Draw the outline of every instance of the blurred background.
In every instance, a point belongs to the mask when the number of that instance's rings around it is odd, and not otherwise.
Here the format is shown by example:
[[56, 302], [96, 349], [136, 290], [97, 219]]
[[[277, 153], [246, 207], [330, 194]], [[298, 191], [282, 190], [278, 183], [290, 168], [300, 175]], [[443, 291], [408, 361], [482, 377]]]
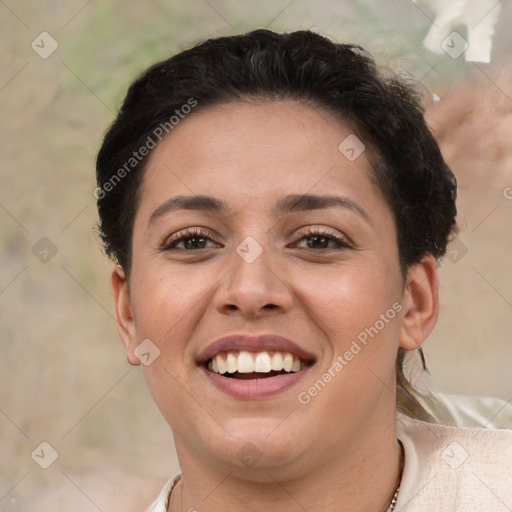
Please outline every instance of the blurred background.
[[164, 482], [178, 470], [170, 429], [159, 414], [145, 386], [141, 370], [128, 365], [114, 326], [109, 281], [110, 263], [104, 256], [93, 228], [96, 222], [94, 160], [103, 135], [132, 79], [146, 67], [208, 37], [233, 34], [259, 28], [286, 31], [309, 28], [341, 42], [357, 42], [372, 52], [380, 66], [415, 82], [423, 94], [429, 122], [459, 183], [459, 231], [439, 269], [441, 280], [441, 310], [438, 324], [424, 346], [432, 390], [512, 399], [512, 266], [512, 73], [512, 6], [507, 0], [417, 0], [265, 0], [113, 1], [99, 0], [0, 0], [0, 255], [0, 512], [66, 510], [85, 511], [144, 510]]

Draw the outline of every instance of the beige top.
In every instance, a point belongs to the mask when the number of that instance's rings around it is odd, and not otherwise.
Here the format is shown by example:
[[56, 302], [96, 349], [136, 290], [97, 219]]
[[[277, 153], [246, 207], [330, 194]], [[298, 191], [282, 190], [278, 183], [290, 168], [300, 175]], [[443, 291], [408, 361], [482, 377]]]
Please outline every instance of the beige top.
[[[397, 436], [404, 446], [405, 462], [401, 486], [394, 512], [508, 512], [512, 511], [512, 431], [504, 428], [488, 428], [497, 426], [512, 428], [511, 407], [504, 402], [493, 399], [475, 399], [471, 402], [460, 401], [456, 407], [444, 394], [442, 398], [447, 408], [443, 412], [447, 423], [462, 421], [466, 424], [486, 424], [486, 428], [473, 426], [469, 427], [438, 425], [410, 418], [398, 413], [397, 418]], [[170, 494], [174, 485], [181, 479], [181, 474], [177, 474], [165, 485], [157, 499], [146, 512], [167, 512]], [[496, 410], [501, 418], [493, 423], [482, 421], [490, 417], [482, 411]]]

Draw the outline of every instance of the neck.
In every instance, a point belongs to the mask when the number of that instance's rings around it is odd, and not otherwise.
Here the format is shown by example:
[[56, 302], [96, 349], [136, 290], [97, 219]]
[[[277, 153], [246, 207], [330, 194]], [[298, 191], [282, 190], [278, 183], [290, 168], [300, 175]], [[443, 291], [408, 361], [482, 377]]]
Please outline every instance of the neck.
[[245, 472], [235, 469], [231, 471], [219, 470], [204, 465], [204, 461], [180, 457], [183, 478], [171, 495], [170, 512], [181, 512], [198, 510], [202, 512], [245, 511], [290, 512], [300, 510], [321, 510], [327, 512], [339, 512], [343, 510], [354, 512], [385, 512], [390, 504], [399, 482], [401, 453], [396, 437], [394, 420], [385, 431], [382, 423], [359, 430], [355, 438], [335, 452], [331, 449], [329, 454], [295, 462], [292, 467], [267, 468]]

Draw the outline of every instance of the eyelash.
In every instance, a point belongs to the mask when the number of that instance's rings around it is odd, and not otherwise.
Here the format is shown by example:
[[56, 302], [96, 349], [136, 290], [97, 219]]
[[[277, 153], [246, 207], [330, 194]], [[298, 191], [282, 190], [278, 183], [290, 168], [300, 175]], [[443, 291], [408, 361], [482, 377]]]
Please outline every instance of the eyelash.
[[[192, 238], [201, 238], [213, 241], [215, 237], [212, 232], [204, 228], [189, 228], [166, 239], [161, 248], [162, 251], [169, 251], [176, 248], [177, 244]], [[314, 228], [308, 227], [306, 231], [301, 232], [296, 236], [300, 236], [299, 241], [305, 239], [315, 237], [315, 236], [325, 238], [329, 241], [333, 241], [338, 246], [335, 250], [341, 250], [351, 248], [351, 247], [346, 241], [335, 234], [327, 228]], [[318, 250], [312, 249], [316, 252], [333, 250], [328, 248], [322, 248]], [[189, 252], [195, 250], [194, 249], [179, 249], [181, 250]], [[205, 248], [195, 249], [196, 250], [206, 249]]]

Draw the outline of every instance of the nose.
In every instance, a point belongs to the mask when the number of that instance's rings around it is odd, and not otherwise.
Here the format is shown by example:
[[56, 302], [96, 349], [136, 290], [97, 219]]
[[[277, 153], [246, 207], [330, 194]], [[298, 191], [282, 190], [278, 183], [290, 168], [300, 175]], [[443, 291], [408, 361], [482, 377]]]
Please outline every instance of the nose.
[[292, 293], [285, 281], [285, 277], [275, 264], [271, 265], [269, 254], [264, 250], [254, 261], [246, 260], [238, 254], [234, 254], [232, 268], [220, 283], [214, 297], [215, 307], [220, 313], [246, 317], [257, 317], [272, 314], [280, 314], [289, 310], [293, 302]]

